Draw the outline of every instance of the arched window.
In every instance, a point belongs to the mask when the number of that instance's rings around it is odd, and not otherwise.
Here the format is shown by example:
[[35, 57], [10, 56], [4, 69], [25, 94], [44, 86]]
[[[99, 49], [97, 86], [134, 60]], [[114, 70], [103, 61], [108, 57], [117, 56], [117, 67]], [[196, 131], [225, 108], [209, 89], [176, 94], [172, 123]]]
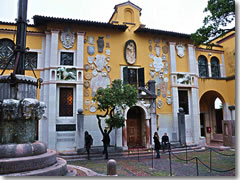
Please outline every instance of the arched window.
[[13, 68], [14, 64], [14, 61], [11, 61], [9, 62], [10, 59], [14, 53], [14, 47], [15, 45], [13, 41], [9, 39], [0, 39], [0, 69], [4, 69], [9, 61], [8, 68], [9, 69]]
[[214, 57], [212, 57], [211, 60], [211, 69], [212, 77], [216, 78], [220, 77], [220, 67], [218, 58]]
[[[15, 45], [13, 41], [9, 39], [3, 38], [5, 39], [0, 39], [0, 69], [4, 69], [7, 65], [7, 69], [13, 69], [15, 63], [15, 59], [14, 50]], [[25, 55], [25, 68], [26, 70], [30, 70], [33, 68], [37, 68], [37, 64], [38, 54], [37, 52], [27, 52]], [[10, 60], [11, 56], [13, 58]]]
[[127, 8], [128, 9], [125, 9], [124, 17], [124, 21], [128, 23], [133, 23], [134, 19], [133, 21], [134, 13], [131, 9]]
[[202, 55], [198, 57], [198, 61], [199, 75], [201, 77], [208, 77], [208, 65], [207, 58], [204, 56]]

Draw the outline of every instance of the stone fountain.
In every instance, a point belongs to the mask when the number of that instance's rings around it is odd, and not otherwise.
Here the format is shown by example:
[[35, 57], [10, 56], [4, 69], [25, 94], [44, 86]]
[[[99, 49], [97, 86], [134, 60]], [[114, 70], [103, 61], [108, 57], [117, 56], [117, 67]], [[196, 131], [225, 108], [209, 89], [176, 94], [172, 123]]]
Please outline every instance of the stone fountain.
[[[0, 78], [0, 175], [7, 176], [63, 176], [69, 174], [66, 161], [56, 157], [56, 152], [47, 148], [47, 145], [43, 142], [37, 141], [37, 126], [38, 122], [43, 116], [46, 107], [44, 103], [37, 100], [37, 88], [41, 85], [41, 80], [36, 78], [24, 75], [24, 59], [26, 51], [25, 45], [26, 41], [26, 29], [27, 23], [26, 19], [27, 15], [27, 0], [19, 0], [18, 5], [17, 37], [16, 44], [16, 48], [14, 51], [16, 58], [13, 73], [10, 75], [3, 75], [4, 69]], [[8, 60], [11, 61], [13, 56]]]

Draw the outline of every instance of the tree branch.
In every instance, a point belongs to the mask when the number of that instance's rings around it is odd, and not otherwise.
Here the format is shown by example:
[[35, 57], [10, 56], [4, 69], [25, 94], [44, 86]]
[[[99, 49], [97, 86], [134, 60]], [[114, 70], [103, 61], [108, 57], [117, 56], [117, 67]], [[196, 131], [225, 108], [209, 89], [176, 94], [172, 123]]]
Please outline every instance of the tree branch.
[[99, 118], [103, 118], [106, 117], [109, 111], [109, 109], [107, 109], [106, 113], [103, 115], [96, 115], [96, 116], [98, 120], [98, 125], [100, 130], [102, 134], [104, 133], [101, 125], [101, 119]]
[[[111, 108], [110, 115], [111, 120], [113, 118], [113, 114], [115, 109], [115, 106], [112, 110]], [[108, 133], [109, 135], [112, 130], [112, 125], [110, 125], [110, 129], [109, 129]]]

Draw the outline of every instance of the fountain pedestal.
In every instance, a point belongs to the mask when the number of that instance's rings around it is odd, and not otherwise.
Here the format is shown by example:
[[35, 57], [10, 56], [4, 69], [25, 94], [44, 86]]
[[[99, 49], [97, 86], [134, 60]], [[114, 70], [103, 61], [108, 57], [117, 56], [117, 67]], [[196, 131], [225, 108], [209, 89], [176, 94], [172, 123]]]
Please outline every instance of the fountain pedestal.
[[0, 149], [0, 175], [7, 176], [62, 176], [67, 174], [67, 163], [65, 160], [56, 157], [56, 152], [48, 149], [45, 143], [36, 141], [37, 129], [37, 123], [43, 116], [46, 107], [44, 103], [37, 100], [37, 90], [38, 82], [36, 78], [23, 75], [17, 75], [13, 77], [8, 75], [0, 76]]

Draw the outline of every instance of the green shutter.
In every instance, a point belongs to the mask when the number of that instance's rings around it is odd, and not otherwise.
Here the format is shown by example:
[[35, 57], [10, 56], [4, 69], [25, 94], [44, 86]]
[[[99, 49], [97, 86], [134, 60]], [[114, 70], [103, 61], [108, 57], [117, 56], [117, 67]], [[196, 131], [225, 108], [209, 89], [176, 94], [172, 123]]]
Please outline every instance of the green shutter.
[[124, 84], [128, 84], [128, 67], [124, 67], [123, 70], [123, 82]]
[[139, 70], [138, 68], [138, 83], [139, 87], [144, 87], [145, 85], [145, 84], [144, 80], [145, 82], [144, 77], [144, 68], [140, 68]]

